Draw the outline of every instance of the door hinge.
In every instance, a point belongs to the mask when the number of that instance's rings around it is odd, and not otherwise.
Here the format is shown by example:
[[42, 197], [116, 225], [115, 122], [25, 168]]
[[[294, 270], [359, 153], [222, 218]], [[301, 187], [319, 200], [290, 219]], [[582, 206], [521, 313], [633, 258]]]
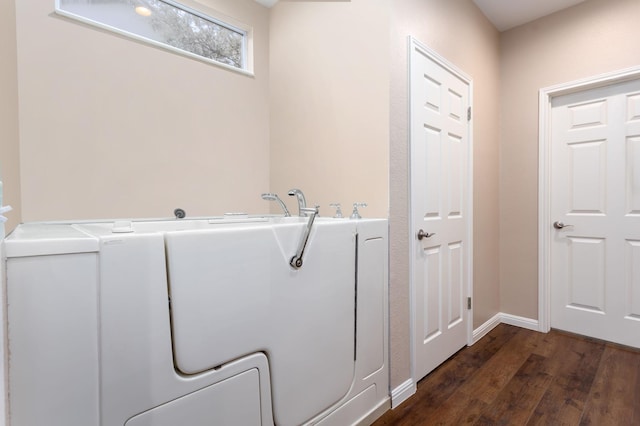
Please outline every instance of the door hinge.
[[471, 109], [472, 111], [471, 106], [469, 106], [467, 110], [467, 120], [470, 121], [471, 119], [471, 113], [472, 115], [471, 111]]
[[469, 297], [467, 299], [467, 309], [470, 310], [472, 309], [472, 299], [473, 298]]

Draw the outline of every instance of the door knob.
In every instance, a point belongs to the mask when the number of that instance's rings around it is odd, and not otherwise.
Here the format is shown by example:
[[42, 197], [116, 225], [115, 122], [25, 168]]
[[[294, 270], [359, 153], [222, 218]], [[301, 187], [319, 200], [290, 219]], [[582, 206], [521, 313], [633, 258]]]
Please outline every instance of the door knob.
[[434, 233], [426, 233], [421, 229], [420, 229], [417, 234], [417, 236], [418, 240], [422, 240], [424, 238], [429, 238], [436, 234]]
[[553, 227], [556, 229], [560, 230], [566, 227], [573, 226], [573, 225], [568, 224], [564, 224], [564, 223], [560, 221], [557, 221], [553, 223]]

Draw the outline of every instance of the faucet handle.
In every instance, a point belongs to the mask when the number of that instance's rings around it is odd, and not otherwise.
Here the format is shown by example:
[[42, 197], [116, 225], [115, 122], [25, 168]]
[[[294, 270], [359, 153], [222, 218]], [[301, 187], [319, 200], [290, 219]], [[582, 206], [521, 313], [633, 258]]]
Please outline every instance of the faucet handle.
[[319, 216], [319, 211], [320, 205], [316, 205], [313, 207], [304, 207], [300, 209], [301, 213], [301, 215], [306, 216], [310, 215], [308, 214], [312, 214], [315, 216]]
[[362, 218], [358, 210], [359, 207], [367, 207], [367, 203], [361, 202], [356, 202], [354, 203], [353, 204], [353, 209], [352, 213], [350, 217], [352, 219], [360, 219]]
[[341, 208], [341, 204], [339, 203], [329, 203], [330, 207], [332, 207], [336, 209], [336, 211], [334, 217], [335, 218], [343, 218], [343, 214]]

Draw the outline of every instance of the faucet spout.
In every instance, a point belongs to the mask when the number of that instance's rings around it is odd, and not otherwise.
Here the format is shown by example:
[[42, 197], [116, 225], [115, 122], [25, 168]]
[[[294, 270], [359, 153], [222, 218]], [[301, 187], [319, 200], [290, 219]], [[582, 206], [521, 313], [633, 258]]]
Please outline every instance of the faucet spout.
[[269, 201], [277, 201], [284, 212], [284, 216], [287, 217], [291, 216], [290, 213], [287, 208], [283, 201], [281, 200], [277, 194], [271, 193], [263, 193], [261, 196], [262, 199]]
[[306, 216], [306, 212], [304, 210], [306, 207], [306, 201], [305, 197], [303, 193], [300, 189], [294, 188], [288, 191], [288, 196], [295, 196], [297, 199], [299, 210], [299, 216], [303, 217]]

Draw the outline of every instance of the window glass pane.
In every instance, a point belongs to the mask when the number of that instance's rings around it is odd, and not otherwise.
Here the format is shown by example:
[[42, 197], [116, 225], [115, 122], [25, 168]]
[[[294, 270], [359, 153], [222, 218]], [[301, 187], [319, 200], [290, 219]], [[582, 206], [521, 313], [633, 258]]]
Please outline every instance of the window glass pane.
[[244, 32], [180, 5], [160, 0], [59, 0], [59, 10], [101, 24], [186, 51], [236, 68], [244, 69]]

